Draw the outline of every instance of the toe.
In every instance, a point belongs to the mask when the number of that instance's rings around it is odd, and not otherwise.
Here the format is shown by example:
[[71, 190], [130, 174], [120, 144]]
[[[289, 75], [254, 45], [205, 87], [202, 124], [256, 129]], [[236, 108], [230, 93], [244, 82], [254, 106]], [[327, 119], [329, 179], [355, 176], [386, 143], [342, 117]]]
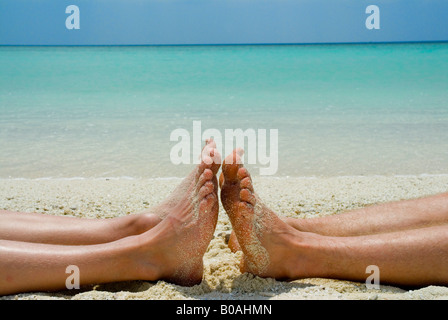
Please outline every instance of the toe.
[[240, 194], [240, 200], [246, 202], [251, 205], [254, 206], [255, 206], [256, 202], [256, 199], [252, 192], [251, 192], [247, 189], [241, 189]]
[[213, 172], [216, 175], [221, 165], [221, 157], [217, 149], [212, 147], [208, 144], [203, 150], [201, 154], [201, 166], [203, 166], [206, 168], [210, 168]]
[[201, 198], [200, 206], [199, 208], [201, 212], [203, 212], [208, 213], [212, 208], [216, 207], [217, 203], [217, 198], [215, 194], [213, 192], [209, 193], [207, 193], [204, 189], [204, 194], [206, 193], [206, 194], [203, 198]]
[[241, 157], [244, 153], [243, 149], [238, 148], [234, 150], [232, 154], [228, 155], [225, 159], [223, 163], [222, 169], [224, 177], [225, 182], [228, 183], [235, 183], [239, 180], [237, 175], [238, 171], [242, 166], [241, 161], [242, 163]]
[[207, 182], [212, 180], [214, 176], [214, 175], [211, 169], [205, 169], [199, 177], [196, 184], [198, 188], [200, 188]]
[[216, 143], [213, 138], [208, 138], [210, 139], [206, 139], [206, 146], [209, 146], [213, 148], [216, 148]]
[[242, 189], [246, 189], [253, 193], [254, 191], [254, 190], [251, 178], [250, 177], [246, 177], [240, 181], [240, 188]]
[[210, 180], [208, 181], [206, 181], [204, 185], [200, 188], [199, 193], [198, 195], [200, 200], [205, 198], [206, 197], [210, 194], [214, 193], [214, 185], [212, 181]]
[[251, 179], [250, 175], [248, 171], [245, 167], [240, 167], [237, 172], [237, 177], [240, 181], [241, 180], [248, 178]]

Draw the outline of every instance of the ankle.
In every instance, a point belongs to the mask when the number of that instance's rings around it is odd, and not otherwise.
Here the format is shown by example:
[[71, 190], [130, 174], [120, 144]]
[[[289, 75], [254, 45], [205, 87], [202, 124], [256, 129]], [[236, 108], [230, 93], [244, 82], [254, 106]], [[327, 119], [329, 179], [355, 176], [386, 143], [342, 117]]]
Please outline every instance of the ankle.
[[284, 218], [285, 222], [297, 230], [304, 232], [314, 233], [319, 234], [325, 234], [325, 228], [328, 224], [322, 223], [324, 218], [309, 218], [301, 219], [295, 218], [288, 217]]
[[159, 280], [162, 276], [163, 272], [162, 268], [163, 264], [160, 254], [157, 254], [157, 245], [155, 245], [153, 237], [147, 232], [146, 233], [130, 236], [121, 240], [126, 242], [126, 246], [129, 250], [126, 255], [128, 259], [128, 271], [132, 270], [134, 274], [134, 279], [150, 281]]
[[113, 231], [117, 236], [119, 238], [142, 234], [152, 228], [156, 225], [161, 221], [156, 215], [143, 213], [141, 214], [134, 214], [123, 217], [118, 218], [114, 220], [113, 227]]
[[289, 265], [289, 278], [298, 278], [321, 277], [327, 274], [326, 268], [328, 264], [328, 256], [331, 246], [329, 237], [309, 232], [297, 232], [297, 234], [291, 241], [291, 246], [293, 249]]
[[162, 219], [158, 216], [154, 214], [150, 213], [141, 213], [143, 214], [138, 214], [134, 215], [134, 219], [132, 227], [133, 229], [134, 234], [140, 234], [145, 232], [156, 226], [156, 225], [162, 221]]

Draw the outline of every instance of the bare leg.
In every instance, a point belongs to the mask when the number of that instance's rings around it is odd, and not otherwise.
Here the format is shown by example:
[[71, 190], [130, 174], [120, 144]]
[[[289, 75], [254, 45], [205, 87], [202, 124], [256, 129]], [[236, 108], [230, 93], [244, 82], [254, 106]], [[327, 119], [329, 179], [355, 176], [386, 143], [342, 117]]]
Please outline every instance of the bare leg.
[[[244, 167], [224, 161], [223, 165], [224, 181], [221, 192], [222, 203], [231, 221], [238, 242], [243, 252], [243, 257], [240, 268], [242, 272], [248, 272], [261, 276], [282, 279], [293, 279], [309, 277], [324, 277], [363, 281], [367, 278], [366, 271], [367, 266], [374, 265], [379, 266], [381, 282], [402, 285], [448, 284], [448, 226], [444, 225], [373, 235], [350, 237], [334, 237], [299, 231], [283, 221], [271, 210], [263, 204], [254, 191], [250, 175]], [[234, 153], [231, 157], [238, 158], [238, 153]]]
[[108, 219], [90, 219], [62, 216], [54, 216], [37, 213], [24, 213], [4, 211], [0, 211], [0, 239], [7, 240], [51, 244], [76, 245], [83, 245], [103, 243], [117, 240], [126, 236], [139, 234], [157, 225], [162, 220], [156, 215], [151, 214], [137, 215], [132, 215]]
[[[196, 168], [185, 178], [163, 202], [141, 213], [127, 216], [108, 219], [90, 219], [62, 216], [55, 216], [36, 213], [22, 213], [6, 211], [0, 211], [0, 239], [7, 240], [52, 244], [73, 245], [83, 245], [104, 243], [117, 240], [127, 236], [140, 234], [154, 227], [165, 217], [170, 213], [173, 207], [177, 205], [184, 195], [187, 189], [196, 183], [195, 179]], [[204, 155], [217, 147], [213, 140], [207, 140], [206, 144], [203, 150]], [[219, 169], [219, 165], [213, 163], [211, 166], [215, 172]]]
[[[392, 232], [448, 224], [448, 192], [422, 198], [398, 201], [380, 204], [325, 217], [302, 219], [287, 217], [282, 219], [297, 230], [331, 236], [354, 236]], [[233, 232], [229, 241], [229, 247], [234, 251], [240, 250], [237, 240]], [[224, 183], [224, 176], [222, 173], [219, 180], [220, 186]]]
[[67, 277], [66, 268], [70, 265], [75, 265], [79, 268], [80, 284], [87, 284], [131, 280], [154, 280], [165, 279], [181, 285], [193, 285], [201, 282], [203, 269], [203, 256], [213, 236], [218, 216], [218, 205], [216, 171], [216, 166], [200, 163], [194, 175], [194, 183], [184, 190], [183, 195], [165, 218], [153, 228], [143, 233], [102, 244], [72, 246], [23, 242], [7, 240], [0, 240], [0, 295], [27, 291], [64, 289]]
[[[321, 251], [319, 255], [315, 257], [316, 267], [315, 271], [321, 276], [359, 281], [366, 281], [366, 268], [370, 265], [376, 265], [379, 269], [380, 282], [385, 283], [413, 286], [436, 285], [448, 285], [448, 225], [437, 226], [373, 235], [353, 237], [333, 237], [321, 236], [321, 245], [313, 253], [309, 252], [308, 258], [312, 258], [311, 254]], [[318, 264], [322, 268], [320, 271]]]
[[318, 233], [323, 235], [338, 236], [352, 236], [383, 233], [413, 229], [439, 225], [448, 224], [448, 193], [447, 193], [416, 199], [405, 200], [375, 205], [335, 215], [317, 218], [303, 219], [288, 218], [284, 220], [298, 230]]

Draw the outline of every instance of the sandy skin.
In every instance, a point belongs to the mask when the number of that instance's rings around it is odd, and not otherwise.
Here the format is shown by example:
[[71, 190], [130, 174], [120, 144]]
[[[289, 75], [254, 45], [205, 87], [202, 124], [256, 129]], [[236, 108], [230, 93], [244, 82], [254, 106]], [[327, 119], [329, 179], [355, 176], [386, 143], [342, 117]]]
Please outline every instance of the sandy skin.
[[[292, 255], [291, 239], [297, 239], [297, 235], [294, 228], [283, 222], [274, 212], [264, 205], [254, 191], [251, 178], [247, 170], [241, 163], [242, 149], [237, 149], [225, 159], [222, 166], [221, 189], [221, 201], [229, 217], [234, 231], [229, 244], [235, 246], [234, 250], [241, 248], [243, 255], [240, 266], [241, 272], [249, 272], [264, 277], [271, 277], [279, 279], [297, 278], [299, 274], [293, 273], [297, 268], [291, 267], [297, 264], [297, 259], [290, 257], [301, 257], [301, 254]], [[299, 275], [303, 276], [307, 273], [303, 272]]]
[[[158, 260], [158, 256], [164, 258], [157, 264], [165, 269], [158, 275], [158, 279], [164, 279], [177, 284], [190, 286], [201, 282], [203, 273], [203, 256], [212, 238], [218, 219], [219, 201], [217, 193], [218, 187], [216, 174], [219, 169], [219, 160], [215, 162], [209, 157], [220, 157], [212, 146], [210, 150], [204, 149], [208, 154], [203, 157], [203, 161], [197, 168], [173, 193], [171, 197], [157, 208], [157, 213], [163, 212], [162, 221], [149, 231], [156, 240], [152, 245], [151, 251], [157, 251], [161, 254], [146, 260], [151, 261]], [[214, 143], [207, 142], [209, 147]], [[152, 250], [152, 248], [159, 248], [159, 250]]]

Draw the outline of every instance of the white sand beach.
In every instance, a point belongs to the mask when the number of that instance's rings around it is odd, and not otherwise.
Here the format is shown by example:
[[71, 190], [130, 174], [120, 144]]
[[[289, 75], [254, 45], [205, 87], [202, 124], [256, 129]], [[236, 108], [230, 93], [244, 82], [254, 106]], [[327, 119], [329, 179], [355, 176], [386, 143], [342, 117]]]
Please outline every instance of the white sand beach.
[[[403, 288], [380, 284], [380, 289], [368, 289], [364, 283], [341, 280], [316, 278], [291, 281], [281, 281], [256, 277], [250, 274], [241, 274], [238, 265], [241, 253], [232, 253], [225, 243], [225, 236], [231, 232], [231, 224], [221, 205], [215, 235], [204, 257], [205, 273], [201, 284], [191, 287], [183, 287], [163, 281], [154, 282], [136, 281], [85, 286], [78, 290], [69, 290], [54, 292], [33, 292], [0, 297], [0, 299], [71, 299], [75, 300], [94, 299], [162, 299], [166, 300], [179, 299], [236, 299], [240, 300], [249, 299], [352, 299], [407, 299], [448, 299], [448, 287], [440, 286], [429, 286], [421, 288]], [[103, 219], [138, 213], [160, 202], [181, 180], [174, 179], [84, 179], [62, 180], [54, 179], [32, 180], [0, 179], [0, 210], [8, 210], [26, 212], [39, 212], [44, 214], [73, 216], [94, 219]], [[325, 215], [339, 214], [344, 211], [389, 201], [414, 198], [448, 191], [448, 175], [422, 175], [420, 176], [375, 176], [296, 178], [253, 178], [256, 191], [268, 206], [281, 216], [296, 217], [300, 219], [309, 219]]]

